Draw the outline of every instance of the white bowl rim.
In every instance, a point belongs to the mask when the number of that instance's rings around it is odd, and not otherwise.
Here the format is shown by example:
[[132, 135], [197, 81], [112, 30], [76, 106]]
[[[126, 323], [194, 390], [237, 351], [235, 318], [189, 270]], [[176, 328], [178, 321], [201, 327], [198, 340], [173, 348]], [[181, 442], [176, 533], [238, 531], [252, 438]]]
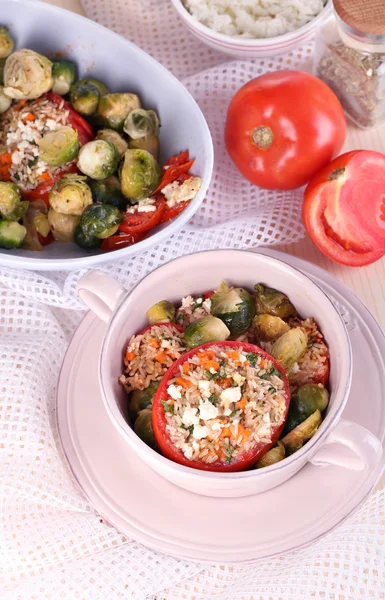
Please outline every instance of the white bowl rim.
[[309, 22], [296, 30], [277, 36], [265, 38], [242, 38], [238, 36], [232, 36], [219, 33], [212, 29], [204, 25], [194, 17], [191, 14], [184, 5], [182, 0], [171, 0], [174, 7], [180, 16], [192, 29], [204, 34], [204, 37], [217, 41], [225, 42], [223, 46], [231, 47], [241, 49], [245, 46], [245, 49], [249, 48], [250, 50], [259, 48], [268, 49], [270, 45], [277, 47], [284, 46], [286, 42], [294, 41], [299, 36], [309, 34], [313, 27], [331, 11], [332, 5], [332, 0], [327, 0], [323, 9]]
[[[337, 423], [346, 404], [351, 385], [352, 375], [352, 350], [347, 328], [339, 312], [323, 289], [307, 275], [299, 269], [280, 259], [256, 252], [234, 249], [235, 250], [220, 249], [196, 252], [173, 259], [157, 267], [136, 284], [121, 300], [114, 312], [108, 324], [106, 334], [103, 340], [99, 360], [99, 381], [105, 406], [112, 421], [124, 437], [128, 438], [130, 444], [139, 446], [144, 454], [148, 455], [150, 462], [159, 464], [161, 468], [166, 468], [194, 478], [221, 481], [245, 480], [257, 477], [261, 479], [273, 473], [284, 470], [302, 459], [303, 455], [310, 454], [313, 447], [326, 436]], [[344, 399], [336, 412], [331, 418], [327, 415], [316, 433], [302, 448], [280, 462], [260, 469], [226, 473], [201, 470], [179, 464], [167, 458], [153, 450], [138, 437], [124, 417], [116, 402], [111, 405], [103, 383], [103, 358], [107, 347], [111, 340], [114, 321], [119, 317], [120, 310], [128, 297], [147, 277], [171, 263], [177, 263], [185, 259], [206, 254], [226, 254], [241, 254], [258, 257], [272, 263], [284, 264], [288, 269], [304, 280], [305, 285], [314, 286], [324, 297], [325, 301], [338, 317], [344, 339], [344, 349], [347, 359], [346, 379], [345, 388], [341, 393]]]
[[137, 253], [141, 253], [155, 246], [178, 232], [185, 223], [192, 218], [202, 204], [212, 177], [214, 162], [214, 148], [211, 133], [206, 120], [198, 104], [184, 85], [169, 71], [160, 63], [134, 43], [104, 26], [83, 16], [66, 9], [38, 0], [6, 0], [19, 5], [26, 4], [33, 7], [37, 10], [55, 14], [59, 19], [63, 11], [73, 19], [87, 27], [91, 26], [102, 31], [108, 31], [111, 36], [123, 41], [150, 62], [157, 66], [159, 70], [165, 73], [179, 84], [181, 93], [192, 102], [191, 107], [197, 115], [205, 132], [207, 158], [202, 176], [203, 183], [197, 195], [181, 213], [165, 227], [149, 237], [129, 247], [109, 252], [72, 258], [56, 258], [52, 259], [9, 254], [5, 252], [0, 253], [0, 265], [20, 269], [32, 269], [48, 271], [61, 270], [67, 271], [88, 268], [105, 263], [125, 259]]

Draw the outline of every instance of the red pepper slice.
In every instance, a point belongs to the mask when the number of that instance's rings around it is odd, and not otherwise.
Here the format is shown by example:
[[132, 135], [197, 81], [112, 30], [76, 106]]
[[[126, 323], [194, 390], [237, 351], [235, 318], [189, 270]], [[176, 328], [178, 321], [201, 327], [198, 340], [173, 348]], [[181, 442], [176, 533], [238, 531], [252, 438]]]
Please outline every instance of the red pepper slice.
[[145, 212], [125, 213], [124, 220], [119, 226], [119, 230], [128, 233], [140, 233], [145, 232], [153, 228], [161, 221], [162, 217], [166, 210], [167, 206], [163, 197], [160, 193], [154, 202], [155, 211], [149, 212]]
[[119, 249], [127, 247], [132, 245], [142, 240], [145, 236], [141, 233], [127, 233], [112, 236], [103, 240], [100, 248], [104, 251], [110, 251]]
[[167, 208], [163, 214], [161, 218], [160, 223], [164, 223], [174, 218], [182, 212], [187, 207], [190, 202], [190, 200], [186, 201], [178, 204], [171, 208]]
[[47, 99], [58, 106], [60, 106], [63, 102], [63, 111], [68, 111], [69, 115], [68, 117], [68, 121], [71, 126], [78, 134], [78, 138], [81, 145], [83, 145], [88, 142], [95, 138], [94, 133], [92, 128], [90, 124], [74, 109], [70, 103], [66, 101], [59, 95], [52, 92], [50, 92], [45, 95]]
[[164, 164], [163, 169], [166, 167], [173, 166], [179, 166], [185, 164], [189, 159], [189, 151], [187, 150], [188, 151], [183, 151], [177, 155], [174, 155], [169, 158]]

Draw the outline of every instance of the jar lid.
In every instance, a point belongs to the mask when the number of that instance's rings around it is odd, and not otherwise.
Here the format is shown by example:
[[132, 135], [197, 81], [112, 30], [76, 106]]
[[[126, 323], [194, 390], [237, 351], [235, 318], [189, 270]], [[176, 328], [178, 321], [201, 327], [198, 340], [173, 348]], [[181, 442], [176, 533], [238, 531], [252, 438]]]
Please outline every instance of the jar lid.
[[334, 8], [337, 14], [343, 22], [356, 31], [364, 34], [375, 35], [385, 35], [385, 0], [334, 0]]

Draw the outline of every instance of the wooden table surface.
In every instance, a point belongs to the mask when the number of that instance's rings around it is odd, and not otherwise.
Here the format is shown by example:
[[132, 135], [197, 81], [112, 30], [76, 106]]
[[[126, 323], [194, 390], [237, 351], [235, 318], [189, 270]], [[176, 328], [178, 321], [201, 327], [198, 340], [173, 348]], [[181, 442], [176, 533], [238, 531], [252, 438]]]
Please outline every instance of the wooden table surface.
[[[304, 259], [317, 265], [327, 271], [349, 287], [364, 303], [374, 315], [380, 324], [383, 330], [385, 330], [385, 257], [373, 264], [362, 268], [352, 268], [344, 267], [333, 262], [326, 258], [313, 244], [308, 237], [295, 244], [273, 247], [303, 259]], [[80, 0], [43, 0], [48, 2], [84, 15]], [[384, 132], [384, 141], [379, 140], [380, 147], [374, 148], [385, 152], [385, 130]], [[385, 487], [385, 474], [384, 474], [377, 488]]]

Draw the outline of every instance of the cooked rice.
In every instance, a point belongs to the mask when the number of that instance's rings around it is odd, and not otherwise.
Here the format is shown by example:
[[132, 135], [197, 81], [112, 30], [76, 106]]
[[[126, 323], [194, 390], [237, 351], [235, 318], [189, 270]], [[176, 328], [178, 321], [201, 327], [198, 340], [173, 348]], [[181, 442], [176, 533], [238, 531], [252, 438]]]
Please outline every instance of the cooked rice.
[[186, 327], [191, 323], [196, 321], [211, 314], [211, 301], [209, 298], [205, 299], [202, 294], [197, 296], [188, 296], [181, 299], [181, 306], [177, 309], [176, 318], [177, 322], [184, 327]]
[[[319, 329], [317, 324], [313, 318], [300, 321], [300, 326], [306, 331], [308, 338], [308, 346], [305, 355], [292, 368], [290, 374], [290, 382], [293, 387], [298, 387], [308, 383], [325, 383], [325, 377], [329, 369], [329, 351], [322, 334]], [[297, 320], [293, 320], [293, 322], [288, 322], [292, 326], [296, 326]]]

